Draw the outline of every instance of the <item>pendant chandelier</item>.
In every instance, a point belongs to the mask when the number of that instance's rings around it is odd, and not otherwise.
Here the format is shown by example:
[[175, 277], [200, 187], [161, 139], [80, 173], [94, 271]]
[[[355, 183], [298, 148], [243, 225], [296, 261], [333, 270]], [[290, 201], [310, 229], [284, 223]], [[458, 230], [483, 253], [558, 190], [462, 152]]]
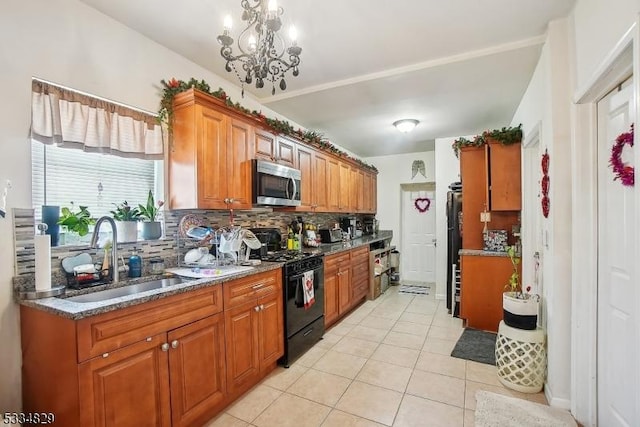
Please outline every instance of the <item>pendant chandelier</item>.
[[[221, 55], [226, 61], [225, 68], [227, 72], [234, 71], [242, 85], [242, 96], [244, 96], [244, 84], [254, 84], [257, 89], [264, 88], [265, 82], [271, 82], [273, 96], [276, 91], [276, 81], [281, 90], [285, 90], [287, 86], [284, 76], [291, 69], [294, 77], [299, 74], [298, 66], [300, 62], [299, 56], [302, 50], [296, 43], [297, 34], [293, 25], [290, 30], [291, 46], [286, 49], [284, 39], [278, 33], [282, 26], [281, 16], [284, 12], [283, 8], [278, 6], [276, 0], [269, 0], [265, 7], [266, 0], [241, 0], [242, 11], [242, 21], [246, 22], [246, 27], [239, 35], [237, 44], [238, 54], [234, 55], [232, 47], [234, 40], [230, 35], [232, 21], [230, 16], [225, 16], [223, 33], [216, 38], [222, 46], [220, 51]], [[285, 52], [288, 56], [288, 61], [285, 57]]]

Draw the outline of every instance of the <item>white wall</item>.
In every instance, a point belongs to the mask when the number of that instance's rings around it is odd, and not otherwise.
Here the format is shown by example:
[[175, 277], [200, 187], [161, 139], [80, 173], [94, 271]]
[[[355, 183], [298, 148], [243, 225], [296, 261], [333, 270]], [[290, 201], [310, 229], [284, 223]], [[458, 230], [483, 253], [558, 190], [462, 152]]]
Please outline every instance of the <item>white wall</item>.
[[[214, 89], [221, 85], [234, 100], [241, 100], [239, 88], [170, 51], [76, 0], [3, 0], [0, 16], [0, 79], [2, 83], [3, 101], [0, 105], [0, 192], [8, 178], [14, 183], [7, 200], [8, 216], [0, 221], [0, 363], [0, 412], [21, 410], [20, 370], [21, 362], [18, 307], [12, 299], [13, 253], [11, 207], [31, 207], [31, 170], [30, 149], [27, 137], [30, 123], [31, 77], [37, 77], [149, 111], [157, 111], [160, 98], [160, 80], [174, 77], [185, 80], [193, 77], [206, 80]], [[251, 109], [260, 109], [271, 117], [278, 116], [246, 95], [241, 104]]]
[[574, 23], [575, 51], [575, 89], [581, 91], [591, 84], [595, 74], [609, 53], [635, 21], [640, 10], [640, 0], [616, 0], [612, 1], [594, 0], [577, 0], [572, 15]]
[[[570, 366], [571, 358], [571, 170], [571, 124], [570, 116], [571, 94], [569, 67], [569, 28], [566, 19], [549, 23], [545, 46], [531, 82], [512, 121], [512, 125], [523, 124], [525, 136], [540, 124], [540, 153], [548, 149], [550, 157], [550, 216], [542, 221], [542, 243], [541, 272], [543, 287], [543, 303], [545, 307], [548, 348], [548, 376], [545, 391], [551, 405], [569, 409], [571, 396]], [[523, 248], [523, 276], [531, 278], [533, 265], [530, 242], [526, 242]], [[526, 212], [522, 222], [531, 220], [532, 212]]]
[[[460, 181], [460, 164], [459, 159], [455, 156], [452, 146], [453, 141], [459, 137], [450, 137], [446, 138], [437, 138], [435, 141], [436, 195], [436, 205], [438, 208], [436, 212], [436, 236], [438, 244], [436, 248], [436, 298], [441, 299], [446, 299], [446, 287], [447, 271], [450, 267], [447, 263], [447, 224], [446, 207], [448, 187], [452, 182]], [[472, 139], [474, 136], [466, 136], [467, 139]]]
[[[401, 245], [400, 225], [401, 189], [400, 184], [408, 183], [435, 182], [435, 151], [423, 152], [386, 156], [363, 158], [364, 161], [373, 165], [378, 169], [377, 186], [377, 218], [380, 222], [380, 229], [392, 230], [394, 235], [392, 242], [400, 251]], [[414, 160], [424, 160], [427, 178], [418, 173], [412, 180], [412, 164]], [[436, 189], [438, 184], [436, 181]]]

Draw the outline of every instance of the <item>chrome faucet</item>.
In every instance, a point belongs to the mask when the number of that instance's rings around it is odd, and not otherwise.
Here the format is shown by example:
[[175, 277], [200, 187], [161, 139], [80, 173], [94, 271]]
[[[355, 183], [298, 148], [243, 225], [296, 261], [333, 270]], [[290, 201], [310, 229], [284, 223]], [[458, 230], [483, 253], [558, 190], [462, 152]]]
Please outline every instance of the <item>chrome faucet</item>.
[[107, 216], [103, 216], [97, 220], [93, 233], [91, 241], [91, 247], [96, 249], [98, 238], [99, 232], [101, 225], [105, 220], [108, 221], [111, 226], [112, 230], [112, 259], [111, 268], [113, 272], [112, 275], [112, 282], [116, 284], [119, 280], [118, 258], [117, 241], [117, 231], [115, 222], [113, 218]]

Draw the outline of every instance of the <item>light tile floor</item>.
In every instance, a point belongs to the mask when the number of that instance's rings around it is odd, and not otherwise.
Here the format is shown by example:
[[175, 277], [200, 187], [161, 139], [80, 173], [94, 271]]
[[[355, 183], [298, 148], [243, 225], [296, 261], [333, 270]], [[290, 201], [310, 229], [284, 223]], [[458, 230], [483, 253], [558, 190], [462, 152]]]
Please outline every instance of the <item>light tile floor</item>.
[[303, 427], [438, 426], [467, 427], [474, 425], [475, 391], [484, 390], [546, 404], [544, 394], [523, 394], [505, 388], [498, 382], [495, 367], [451, 357], [451, 352], [463, 329], [461, 320], [448, 315], [445, 301], [434, 300], [434, 288], [429, 295], [398, 294], [398, 287], [390, 287], [388, 291], [375, 301], [367, 301], [326, 333], [323, 339], [287, 369], [279, 367], [268, 377], [233, 404], [225, 412], [209, 423], [206, 427], [283, 427], [290, 426]]

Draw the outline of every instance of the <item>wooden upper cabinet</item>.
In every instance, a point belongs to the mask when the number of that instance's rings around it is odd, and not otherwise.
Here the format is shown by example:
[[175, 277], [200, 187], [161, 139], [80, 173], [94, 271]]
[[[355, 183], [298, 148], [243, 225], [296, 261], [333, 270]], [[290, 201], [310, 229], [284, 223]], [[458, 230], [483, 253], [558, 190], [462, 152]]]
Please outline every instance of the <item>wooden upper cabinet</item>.
[[364, 197], [364, 205], [363, 210], [367, 213], [376, 213], [377, 209], [377, 174], [374, 172], [364, 172], [364, 187], [363, 191]]
[[332, 187], [336, 192], [336, 188], [338, 193], [339, 207], [339, 212], [348, 212], [352, 211], [351, 182], [351, 168], [349, 164], [341, 162], [339, 162], [339, 183], [337, 187]]
[[277, 141], [275, 157], [275, 161], [280, 164], [294, 168], [298, 167], [297, 166], [295, 161], [296, 159], [295, 153], [297, 144], [292, 140], [283, 136], [278, 136]]
[[521, 211], [521, 143], [509, 145], [504, 145], [496, 141], [488, 143], [489, 183], [489, 201], [491, 211]]
[[340, 204], [342, 200], [341, 194], [345, 192], [340, 188], [341, 164], [336, 158], [330, 157], [332, 158], [328, 158], [327, 181], [328, 209], [329, 212], [340, 212]]
[[329, 211], [329, 192], [331, 188], [329, 180], [329, 163], [327, 157], [319, 152], [316, 151], [313, 156], [312, 179], [312, 191], [313, 193], [312, 202], [314, 210], [318, 212], [325, 212]]
[[462, 214], [463, 218], [462, 247], [466, 249], [483, 249], [483, 243], [482, 232], [484, 224], [480, 220], [480, 214], [485, 208], [488, 209], [486, 197], [486, 181], [487, 177], [485, 167], [485, 152], [484, 147], [464, 147], [460, 149], [460, 168], [461, 180], [463, 184], [462, 199]]
[[253, 157], [259, 159], [274, 161], [276, 150], [276, 137], [269, 132], [259, 128], [255, 128], [254, 131]]
[[174, 100], [173, 140], [170, 146], [168, 160], [169, 208], [174, 209], [200, 208], [205, 209], [225, 209], [229, 207], [227, 201], [231, 198], [235, 200], [233, 207], [237, 209], [251, 209], [251, 182], [250, 161], [254, 142], [253, 127], [245, 122], [220, 111], [221, 107], [212, 97], [198, 91], [190, 90], [177, 95]]
[[253, 127], [243, 121], [236, 119], [232, 119], [228, 121], [228, 129], [227, 166], [227, 173], [226, 177], [227, 187], [227, 197], [231, 200], [228, 207], [236, 209], [250, 209], [252, 205], [251, 170], [251, 145], [253, 138]]
[[301, 205], [295, 208], [296, 210], [303, 211], [311, 211], [314, 207], [314, 201], [313, 184], [314, 180], [313, 171], [313, 152], [305, 147], [299, 146], [296, 151], [298, 169], [301, 171], [300, 189]]

